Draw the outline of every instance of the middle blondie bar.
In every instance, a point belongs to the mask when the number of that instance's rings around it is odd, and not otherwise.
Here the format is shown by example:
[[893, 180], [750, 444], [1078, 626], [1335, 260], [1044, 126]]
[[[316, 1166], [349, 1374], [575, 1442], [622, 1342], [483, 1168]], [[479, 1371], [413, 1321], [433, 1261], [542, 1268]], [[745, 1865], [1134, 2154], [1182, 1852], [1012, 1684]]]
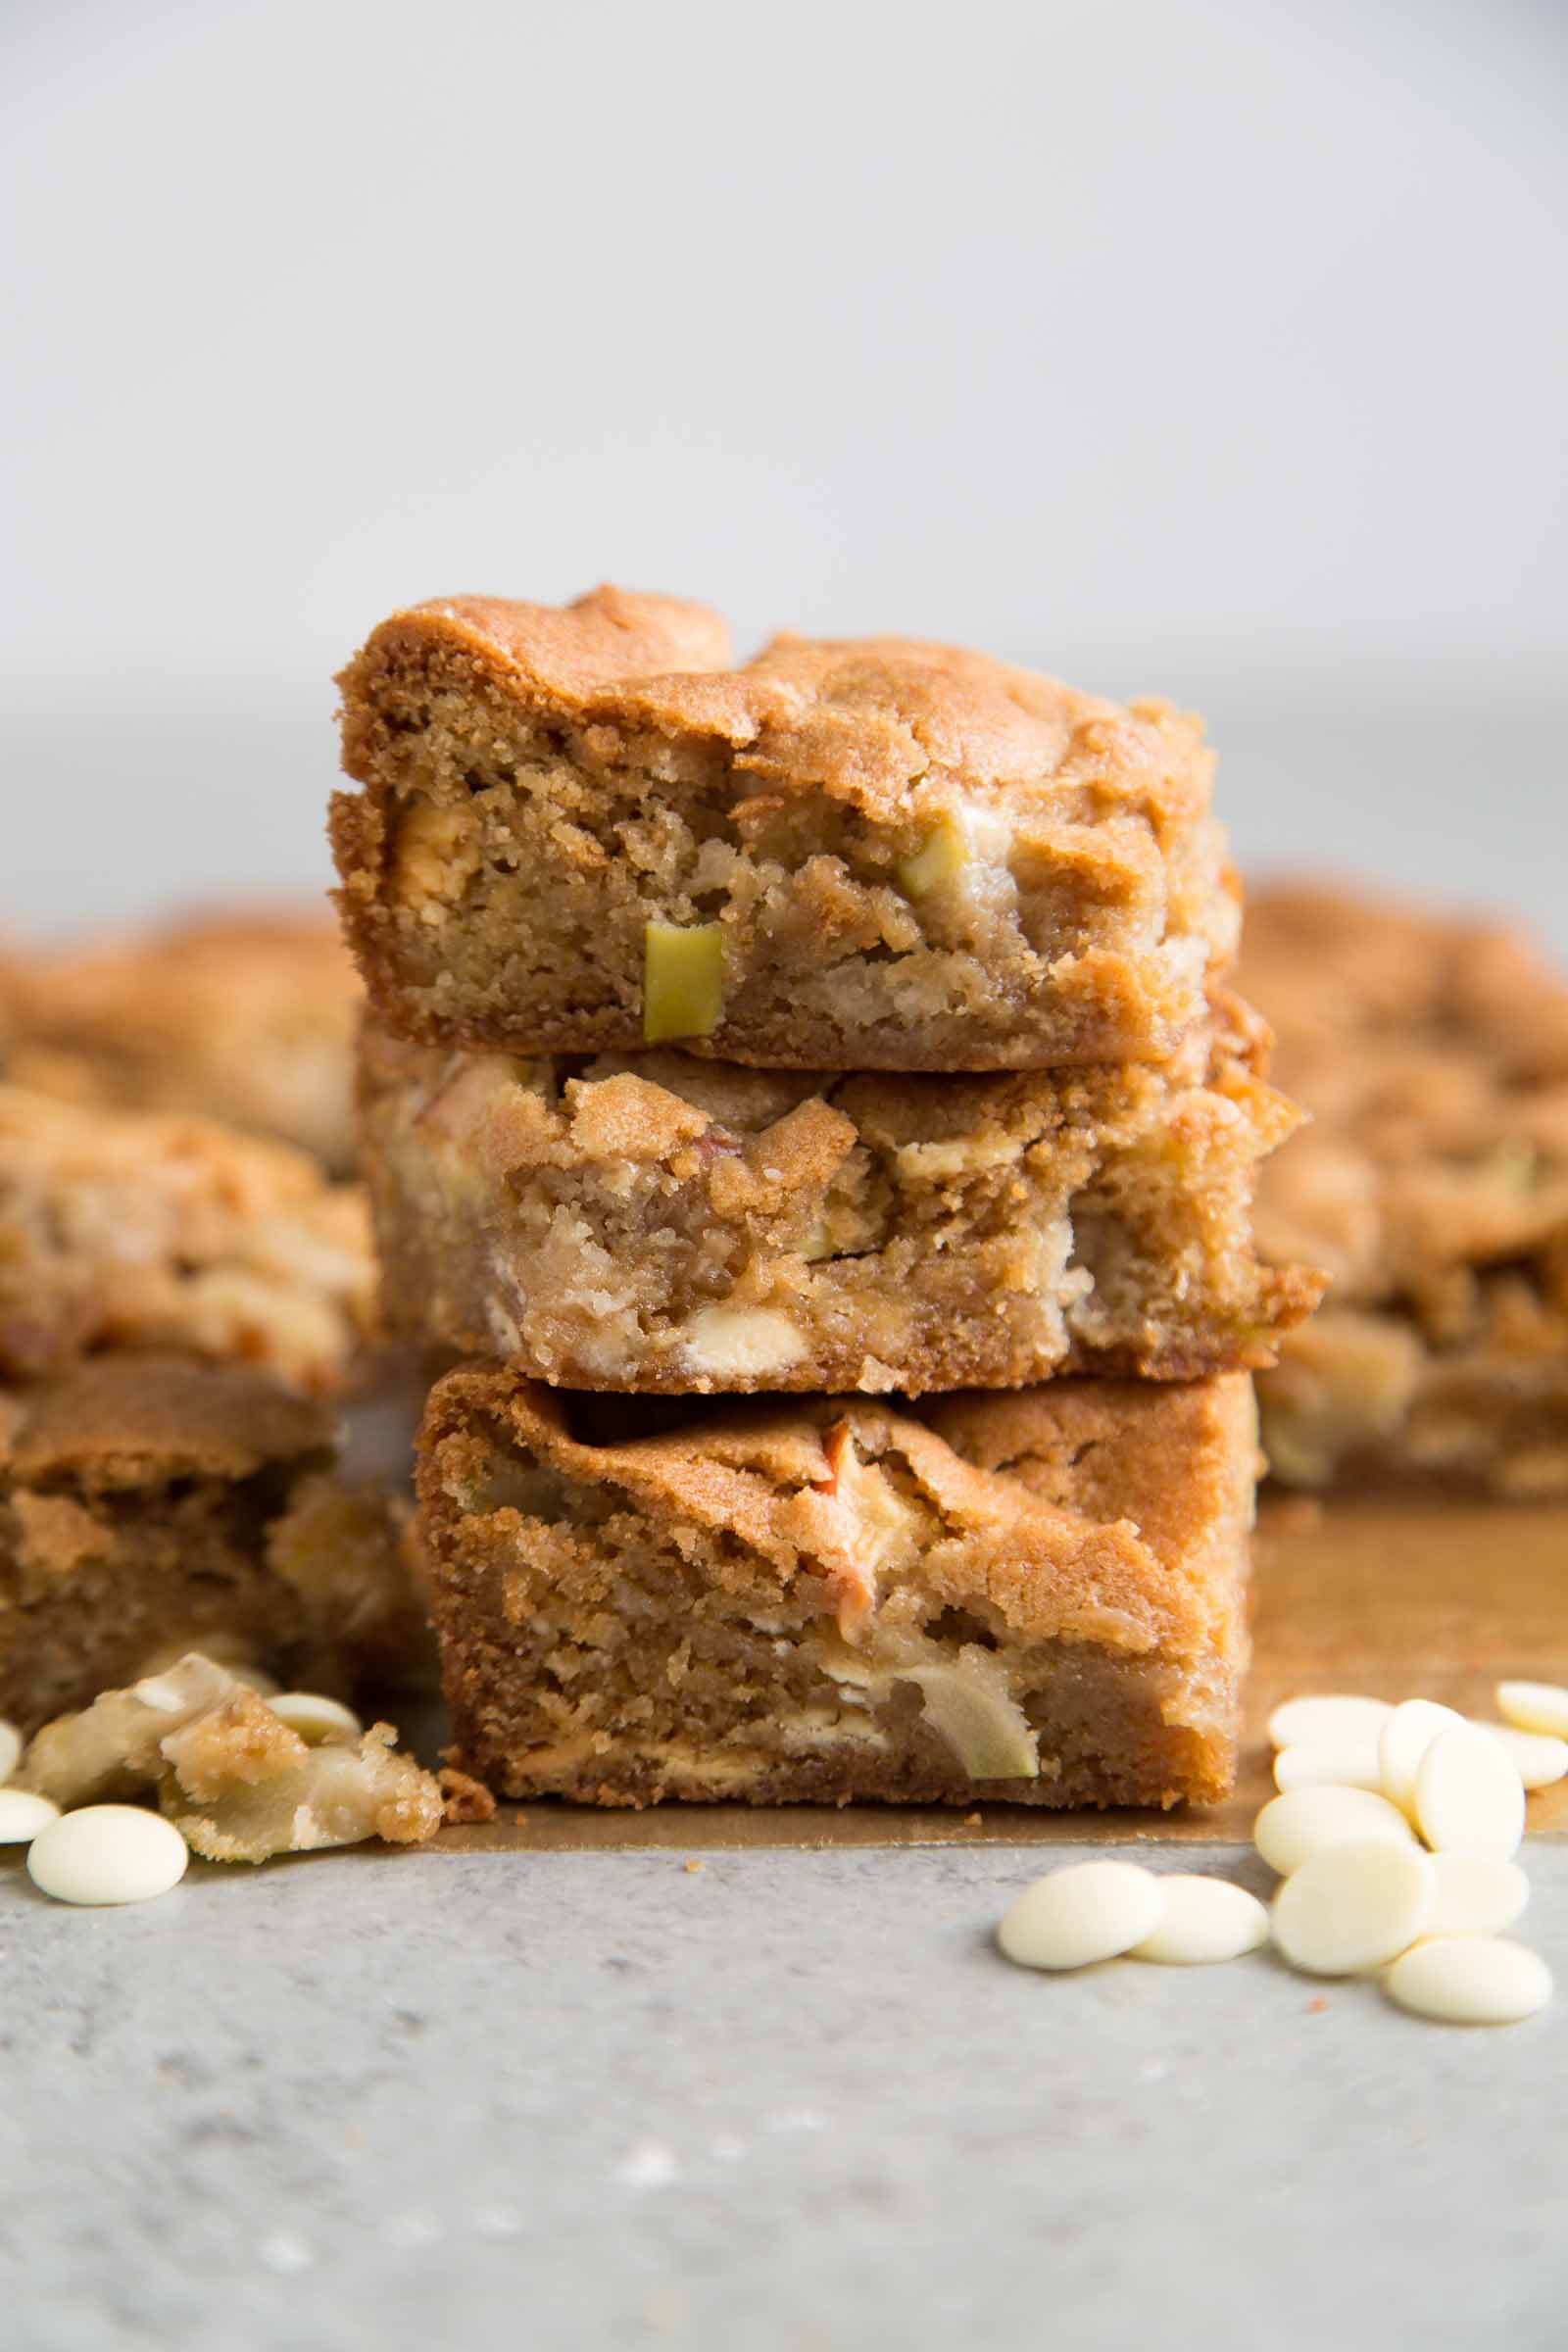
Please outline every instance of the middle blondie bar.
[[1021, 1386], [1072, 1369], [1176, 1379], [1273, 1362], [1278, 1339], [1314, 1303], [1317, 1280], [1301, 1267], [1265, 1268], [1253, 1250], [1250, 1215], [1257, 1162], [1295, 1128], [1295, 1109], [1260, 1077], [1266, 1036], [1238, 1000], [1224, 999], [1172, 1063], [984, 1075], [769, 1072], [715, 1064], [671, 1052], [586, 1060], [478, 1056], [367, 1033], [361, 1073], [367, 1162], [382, 1254], [386, 1318], [412, 1338], [506, 1358], [556, 1386], [635, 1391], [903, 1391]]

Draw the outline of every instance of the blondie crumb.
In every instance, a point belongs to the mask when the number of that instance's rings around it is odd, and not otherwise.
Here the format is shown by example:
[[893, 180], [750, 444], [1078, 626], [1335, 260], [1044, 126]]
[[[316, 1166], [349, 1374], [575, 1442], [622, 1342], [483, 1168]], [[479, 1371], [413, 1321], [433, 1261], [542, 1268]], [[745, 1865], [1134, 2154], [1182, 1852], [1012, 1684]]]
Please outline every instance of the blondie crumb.
[[354, 1742], [329, 1738], [313, 1746], [279, 1720], [259, 1694], [210, 1659], [193, 1651], [162, 1674], [101, 1694], [85, 1711], [49, 1722], [30, 1742], [20, 1783], [66, 1809], [155, 1790], [162, 1810], [196, 1853], [209, 1860], [258, 1863], [281, 1853], [318, 1850], [377, 1838], [392, 1843], [422, 1843], [442, 1825], [442, 1796], [435, 1780], [409, 1757], [394, 1753], [394, 1727], [379, 1723]]
[[496, 1799], [483, 1784], [457, 1767], [446, 1765], [440, 1768], [436, 1777], [442, 1795], [446, 1826], [484, 1824], [494, 1819], [497, 1809]]

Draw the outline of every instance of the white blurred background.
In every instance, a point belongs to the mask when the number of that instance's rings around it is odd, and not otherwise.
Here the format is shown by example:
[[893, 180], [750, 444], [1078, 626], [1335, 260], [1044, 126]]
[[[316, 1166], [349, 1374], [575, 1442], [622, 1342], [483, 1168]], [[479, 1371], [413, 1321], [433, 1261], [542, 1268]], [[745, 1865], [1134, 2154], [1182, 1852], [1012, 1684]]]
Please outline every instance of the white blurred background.
[[605, 578], [708, 597], [750, 642], [784, 623], [819, 633], [897, 628], [976, 642], [1111, 693], [1158, 689], [1205, 709], [1222, 751], [1221, 799], [1246, 862], [1351, 868], [1522, 909], [1568, 948], [1561, 883], [1568, 439], [1568, 13], [1554, 0], [969, 0], [969, 4], [658, 0], [2, 0], [0, 159], [9, 312], [0, 401], [7, 881], [0, 922], [52, 928], [194, 898], [322, 886], [321, 808], [335, 768], [330, 674], [386, 609], [464, 589], [559, 599]]

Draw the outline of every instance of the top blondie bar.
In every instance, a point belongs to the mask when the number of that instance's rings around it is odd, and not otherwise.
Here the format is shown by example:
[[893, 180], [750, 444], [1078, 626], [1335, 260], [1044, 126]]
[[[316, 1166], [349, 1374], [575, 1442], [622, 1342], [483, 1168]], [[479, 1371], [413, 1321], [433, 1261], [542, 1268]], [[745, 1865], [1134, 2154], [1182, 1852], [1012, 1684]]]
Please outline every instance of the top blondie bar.
[[1207, 982], [1232, 959], [1239, 916], [1221, 830], [1210, 813], [1212, 760], [1198, 721], [1154, 701], [1122, 708], [974, 653], [893, 638], [827, 643], [784, 635], [736, 667], [720, 618], [694, 604], [603, 588], [564, 609], [477, 598], [433, 601], [388, 617], [342, 674], [344, 767], [363, 789], [337, 795], [331, 823], [346, 931], [380, 1017], [404, 1038], [515, 1052], [595, 1054], [669, 1042], [734, 1062], [786, 1067], [983, 1070], [1166, 1058], [1202, 1015]]

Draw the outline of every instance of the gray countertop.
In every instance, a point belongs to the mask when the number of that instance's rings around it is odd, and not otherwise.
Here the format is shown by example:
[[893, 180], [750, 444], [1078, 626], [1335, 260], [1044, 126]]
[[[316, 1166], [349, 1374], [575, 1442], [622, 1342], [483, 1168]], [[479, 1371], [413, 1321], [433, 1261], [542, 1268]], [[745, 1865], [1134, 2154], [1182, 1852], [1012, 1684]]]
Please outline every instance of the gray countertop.
[[[1058, 1981], [1006, 1968], [988, 1942], [999, 1910], [1053, 1854], [986, 1850], [710, 1853], [698, 1874], [678, 1854], [318, 1855], [256, 1873], [196, 1868], [171, 1898], [116, 1913], [48, 1906], [17, 1868], [0, 1876], [6, 1999], [0, 2273], [4, 2342], [25, 2352], [197, 2343], [228, 2351], [672, 2345], [778, 2348], [1193, 2344], [1219, 2352], [1561, 2346], [1568, 2290], [1563, 2206], [1568, 2003], [1509, 2032], [1449, 2031], [1403, 2017], [1368, 1984], [1312, 1984], [1264, 1957], [1194, 1972], [1122, 1963]], [[1550, 1955], [1568, 1943], [1568, 1844], [1544, 1839], [1528, 1849], [1535, 1896], [1521, 1933]], [[1187, 1846], [1160, 1863], [1267, 1880], [1247, 1856]]]

